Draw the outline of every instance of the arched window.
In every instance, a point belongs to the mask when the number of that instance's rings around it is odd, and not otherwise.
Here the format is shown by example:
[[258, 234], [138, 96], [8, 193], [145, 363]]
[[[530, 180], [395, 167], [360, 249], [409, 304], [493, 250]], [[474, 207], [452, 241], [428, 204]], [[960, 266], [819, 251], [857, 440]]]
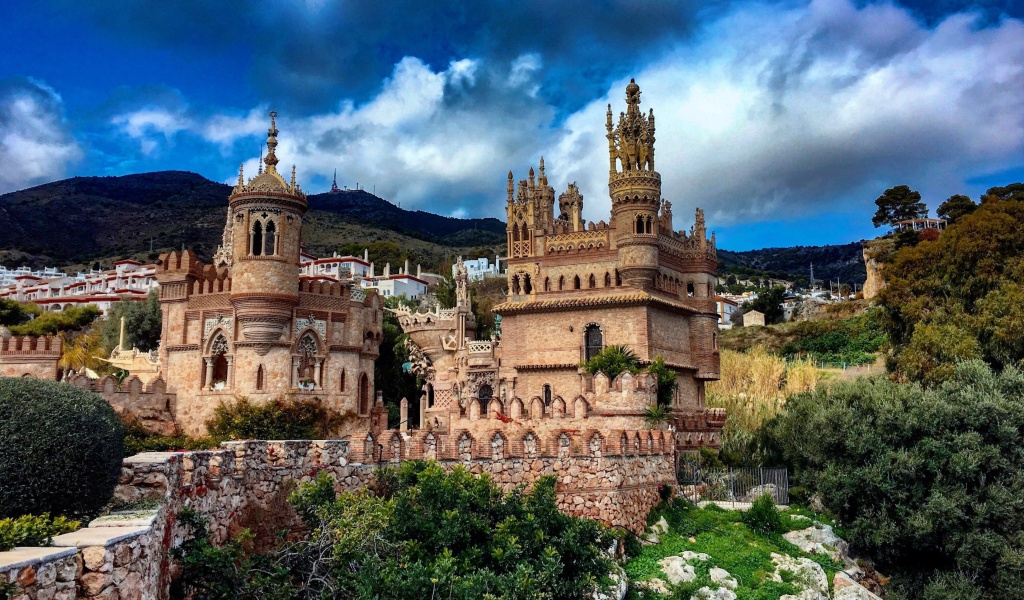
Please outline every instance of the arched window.
[[552, 400], [552, 392], [551, 387], [548, 383], [543, 386], [543, 401], [545, 407], [550, 407]]
[[597, 324], [589, 324], [585, 330], [585, 357], [588, 361], [598, 354], [603, 350], [603, 335], [600, 328]]
[[346, 372], [344, 368], [340, 370], [339, 381], [339, 391], [344, 392], [346, 388]]
[[529, 241], [527, 224], [523, 223], [521, 227], [521, 235], [522, 241]]
[[512, 231], [512, 237], [514, 242], [516, 242], [520, 241], [520, 231], [518, 225], [519, 224], [517, 224], [513, 226]]
[[261, 364], [258, 368], [256, 376], [256, 391], [264, 391], [265, 381], [264, 369]]
[[564, 275], [559, 277], [558, 286], [558, 290], [560, 291], [564, 289], [564, 285], [565, 281]]
[[263, 246], [265, 255], [274, 255], [276, 248], [276, 227], [274, 221], [270, 220], [266, 223], [265, 233], [264, 237], [265, 241]]
[[527, 274], [524, 279], [524, 283], [523, 290], [526, 295], [532, 293], [532, 289], [531, 276]]
[[588, 284], [589, 282], [589, 288], [594, 289], [592, 288], [596, 288], [596, 279], [594, 275], [595, 274], [590, 274]]
[[604, 287], [611, 287], [611, 278], [610, 274], [606, 271], [604, 278]]
[[212, 363], [211, 380], [208, 384], [219, 382], [227, 383], [228, 375], [228, 361], [226, 355], [229, 349], [228, 342], [222, 333], [218, 333], [211, 346], [211, 357]]
[[429, 409], [434, 406], [435, 397], [434, 390], [432, 384], [427, 384], [427, 404]]
[[550, 291], [550, 279], [546, 276], [544, 280], [543, 291], [547, 292]]
[[480, 414], [482, 418], [487, 418], [489, 414], [488, 410], [493, 394], [491, 386], [484, 384], [478, 390], [478, 398], [480, 405]]
[[635, 230], [637, 234], [644, 234], [644, 228], [643, 215], [638, 213], [636, 217], [636, 228]]
[[688, 282], [686, 288], [687, 292], [687, 296], [692, 297], [693, 297], [695, 292], [694, 285], [692, 282]]
[[517, 274], [512, 277], [512, 294], [516, 295], [520, 294], [520, 287], [519, 278]]
[[615, 285], [617, 286], [621, 286], [622, 284], [621, 276], [618, 270], [616, 268], [615, 273]]
[[573, 282], [573, 289], [579, 290], [581, 287], [581, 281], [579, 276], [575, 274]]
[[253, 256], [258, 256], [262, 255], [263, 243], [263, 229], [261, 221], [256, 221], [253, 226], [250, 253]]
[[646, 226], [645, 233], [648, 234], [652, 234], [653, 232], [652, 224], [654, 219], [650, 216], [646, 216]]
[[367, 376], [364, 372], [360, 377], [359, 381], [358, 410], [361, 415], [367, 415], [370, 411], [370, 396], [369, 385]]

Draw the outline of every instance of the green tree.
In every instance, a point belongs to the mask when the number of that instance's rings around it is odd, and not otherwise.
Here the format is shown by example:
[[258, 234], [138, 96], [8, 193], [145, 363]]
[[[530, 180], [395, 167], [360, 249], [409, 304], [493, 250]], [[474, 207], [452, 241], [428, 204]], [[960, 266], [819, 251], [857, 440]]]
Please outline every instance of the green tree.
[[921, 196], [919, 192], [912, 190], [907, 185], [899, 185], [887, 190], [875, 200], [877, 210], [871, 221], [876, 228], [885, 225], [895, 226], [898, 221], [927, 217], [927, 207], [921, 200]]
[[981, 199], [983, 203], [991, 201], [1024, 201], [1024, 183], [1017, 182], [1006, 186], [994, 187], [988, 189]]
[[117, 347], [119, 339], [121, 317], [125, 319], [125, 347], [129, 350], [135, 347], [147, 352], [157, 348], [160, 342], [162, 323], [162, 314], [157, 290], [152, 290], [145, 301], [122, 300], [112, 305], [100, 329], [103, 347], [110, 351]]
[[41, 311], [33, 312], [23, 304], [14, 300], [4, 299], [0, 299], [0, 326], [10, 327], [23, 324]]
[[962, 217], [972, 212], [977, 208], [977, 204], [966, 195], [958, 194], [951, 196], [938, 207], [936, 212], [938, 217], [946, 220], [950, 225]]
[[782, 322], [784, 315], [783, 302], [785, 294], [785, 288], [781, 287], [774, 287], [760, 293], [756, 299], [744, 303], [744, 312], [755, 310], [761, 312], [765, 315], [765, 320], [766, 324], [773, 324]]
[[74, 307], [68, 308], [61, 312], [45, 312], [33, 319], [20, 325], [9, 328], [14, 335], [26, 335], [35, 336], [52, 335], [63, 332], [75, 332], [83, 330], [93, 323], [100, 315], [99, 309], [94, 305], [89, 304], [83, 307]]
[[[400, 412], [399, 402], [403, 397], [410, 401], [410, 418], [418, 420], [418, 403], [421, 393], [421, 384], [414, 375], [405, 371], [404, 366], [409, 360], [409, 351], [406, 345], [407, 337], [404, 333], [395, 314], [385, 309], [382, 325], [383, 338], [374, 368], [375, 389], [382, 392], [384, 401], [389, 411], [389, 426], [398, 427]], [[384, 301], [385, 308], [395, 309], [403, 305], [409, 308], [415, 308], [415, 302], [404, 298], [394, 297], [386, 297]]]
[[450, 309], [456, 306], [456, 288], [454, 279], [447, 275], [435, 286], [434, 293], [440, 308], [445, 309]]

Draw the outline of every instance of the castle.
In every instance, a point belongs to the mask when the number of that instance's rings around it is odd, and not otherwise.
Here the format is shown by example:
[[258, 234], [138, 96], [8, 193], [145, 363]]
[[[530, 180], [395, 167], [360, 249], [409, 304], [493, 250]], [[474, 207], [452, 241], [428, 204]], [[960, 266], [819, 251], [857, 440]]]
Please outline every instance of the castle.
[[163, 319], [160, 358], [167, 391], [176, 395], [175, 421], [187, 434], [201, 434], [216, 405], [241, 395], [260, 402], [285, 397], [315, 397], [344, 419], [347, 429], [368, 429], [374, 404], [373, 368], [381, 338], [382, 302], [376, 294], [367, 294], [349, 282], [336, 282], [300, 276], [300, 246], [303, 217], [308, 207], [306, 196], [297, 184], [294, 165], [289, 183], [278, 173], [276, 113], [272, 111], [266, 153], [257, 176], [246, 181], [242, 169], [228, 202], [227, 215], [222, 241], [211, 264], [202, 264], [190, 250], [161, 255], [157, 270]]
[[629, 372], [610, 382], [603, 374], [589, 375], [579, 366], [609, 345], [626, 345], [646, 365], [660, 356], [677, 375], [670, 409], [678, 450], [719, 445], [725, 413], [705, 407], [704, 382], [718, 379], [717, 312], [713, 289], [717, 264], [714, 234], [708, 239], [701, 210], [689, 232], [672, 230], [671, 204], [661, 198], [661, 176], [654, 168], [655, 118], [640, 111], [640, 88], [632, 79], [626, 89], [626, 109], [614, 125], [610, 104], [606, 121], [609, 150], [609, 192], [613, 203], [609, 222], [585, 223], [582, 217], [583, 197], [575, 183], [559, 196], [555, 213], [555, 190], [549, 185], [543, 162], [516, 186], [511, 171], [507, 183], [508, 285], [507, 300], [495, 307], [501, 335], [489, 341], [477, 341], [464, 268], [457, 275], [456, 308], [426, 312], [398, 311], [399, 321], [413, 343], [413, 369], [426, 381], [419, 407], [423, 428], [516, 431], [528, 436], [566, 430], [591, 430], [607, 437], [618, 431], [644, 428], [644, 412], [657, 401], [654, 377], [644, 373], [634, 378]]

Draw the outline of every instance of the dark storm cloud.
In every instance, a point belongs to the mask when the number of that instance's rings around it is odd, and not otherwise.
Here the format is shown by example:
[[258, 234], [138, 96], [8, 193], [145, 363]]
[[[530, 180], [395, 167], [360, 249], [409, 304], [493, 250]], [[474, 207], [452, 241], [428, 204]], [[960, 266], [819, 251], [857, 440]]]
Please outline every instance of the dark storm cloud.
[[275, 104], [286, 101], [291, 107], [313, 110], [331, 108], [340, 96], [362, 100], [372, 95], [396, 63], [406, 56], [414, 56], [438, 70], [454, 60], [468, 57], [507, 61], [524, 54], [538, 53], [546, 68], [541, 77], [542, 92], [556, 107], [573, 109], [605, 90], [608, 79], [625, 75], [654, 58], [666, 47], [692, 33], [699, 13], [712, 13], [728, 3], [724, 1], [647, 2], [636, 0], [572, 0], [561, 2], [530, 0], [511, 2], [425, 2], [418, 0], [387, 2], [300, 1], [271, 3], [260, 0], [241, 0], [186, 4], [140, 0], [89, 4], [67, 0], [52, 0], [68, 13], [75, 14], [120, 37], [196, 55], [233, 48], [246, 48], [252, 55], [250, 79], [262, 97]]

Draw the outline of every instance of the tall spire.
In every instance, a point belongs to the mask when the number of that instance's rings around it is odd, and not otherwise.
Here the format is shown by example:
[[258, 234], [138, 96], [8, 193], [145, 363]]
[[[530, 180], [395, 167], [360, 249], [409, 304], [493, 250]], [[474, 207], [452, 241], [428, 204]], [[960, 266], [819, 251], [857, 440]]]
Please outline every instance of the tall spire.
[[244, 184], [244, 164], [240, 164], [238, 179], [238, 187], [241, 188]]
[[264, 161], [267, 173], [277, 173], [276, 166], [279, 161], [275, 153], [276, 148], [278, 144], [276, 136], [279, 132], [276, 126], [276, 121], [277, 111], [270, 111], [269, 115], [271, 118], [271, 124], [268, 130], [268, 138], [266, 143], [268, 150], [267, 155]]
[[263, 149], [261, 145], [259, 152], [258, 173], [258, 175], [263, 174]]
[[292, 166], [291, 175], [291, 179], [290, 184], [292, 189], [296, 188], [296, 166], [294, 163]]

